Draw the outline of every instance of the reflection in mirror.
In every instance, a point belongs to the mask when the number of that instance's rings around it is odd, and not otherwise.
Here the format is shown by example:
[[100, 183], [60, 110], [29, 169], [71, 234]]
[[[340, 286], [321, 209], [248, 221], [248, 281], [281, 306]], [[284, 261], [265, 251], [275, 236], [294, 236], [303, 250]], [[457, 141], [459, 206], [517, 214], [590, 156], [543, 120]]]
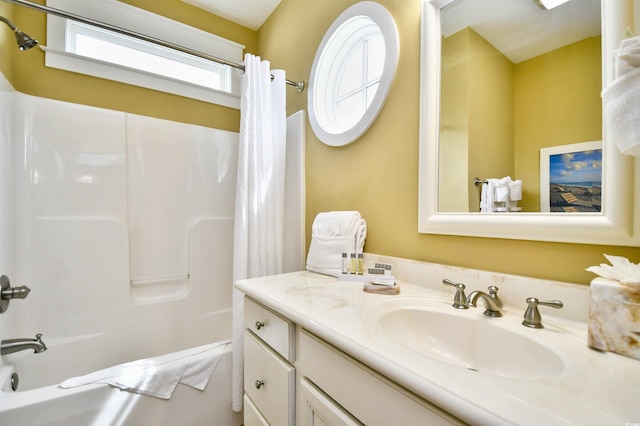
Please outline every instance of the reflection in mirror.
[[[640, 204], [640, 188], [634, 190], [634, 158], [622, 156], [603, 128], [601, 91], [611, 80], [611, 57], [630, 27], [633, 31], [632, 0], [569, 0], [553, 8], [543, 9], [536, 0], [424, 0], [422, 20], [420, 156], [419, 179], [419, 232], [439, 234], [614, 245], [640, 245], [640, 215], [633, 215]], [[591, 160], [589, 166], [600, 167], [601, 192], [592, 187], [590, 191], [601, 197], [601, 204], [592, 210], [576, 213], [540, 208], [552, 186], [540, 177], [552, 179], [553, 157], [559, 152], [564, 154], [570, 145], [580, 147], [579, 154], [596, 145], [601, 146], [601, 163]], [[513, 213], [479, 213], [482, 185], [475, 186], [473, 181], [507, 177], [522, 181], [522, 197]], [[564, 35], [553, 45], [549, 36], [559, 28]], [[578, 164], [575, 157], [565, 174], [587, 163]]]
[[[482, 211], [500, 211], [510, 204], [512, 211], [541, 212], [541, 178], [540, 149], [602, 139], [601, 64], [601, 25], [600, 0], [570, 1], [547, 11], [532, 0], [456, 0], [441, 11], [442, 44], [441, 48], [439, 184], [438, 210], [444, 212], [479, 212], [483, 193], [489, 204]], [[587, 163], [567, 162], [562, 173], [563, 186], [564, 196], [552, 197], [555, 202], [553, 211], [599, 212], [601, 180], [581, 178], [589, 167], [599, 168], [599, 161]], [[490, 189], [473, 185], [476, 176], [483, 180], [507, 177], [522, 181], [522, 196], [515, 199], [487, 195], [488, 190], [495, 191], [492, 180]], [[509, 186], [505, 183], [498, 187], [498, 194], [505, 193]]]

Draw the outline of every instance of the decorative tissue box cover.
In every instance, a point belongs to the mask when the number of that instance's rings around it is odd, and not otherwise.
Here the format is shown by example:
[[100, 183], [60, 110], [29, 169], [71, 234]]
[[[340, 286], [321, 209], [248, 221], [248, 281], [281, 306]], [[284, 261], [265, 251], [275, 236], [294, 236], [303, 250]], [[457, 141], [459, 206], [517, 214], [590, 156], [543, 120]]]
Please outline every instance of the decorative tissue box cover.
[[621, 354], [636, 359], [640, 359], [640, 286], [624, 285], [619, 282], [598, 277], [592, 280], [590, 287], [590, 316], [588, 330], [588, 343], [590, 347], [597, 349]]

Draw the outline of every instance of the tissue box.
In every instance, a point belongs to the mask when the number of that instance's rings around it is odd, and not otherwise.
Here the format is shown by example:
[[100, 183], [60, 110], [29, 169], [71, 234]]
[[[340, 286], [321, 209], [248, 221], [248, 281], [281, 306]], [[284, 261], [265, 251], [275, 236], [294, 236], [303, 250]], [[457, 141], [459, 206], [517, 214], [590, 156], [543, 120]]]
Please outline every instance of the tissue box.
[[593, 348], [616, 353], [640, 360], [640, 286], [624, 285], [616, 281], [596, 277], [591, 283], [590, 290], [590, 310], [588, 330], [588, 345]]

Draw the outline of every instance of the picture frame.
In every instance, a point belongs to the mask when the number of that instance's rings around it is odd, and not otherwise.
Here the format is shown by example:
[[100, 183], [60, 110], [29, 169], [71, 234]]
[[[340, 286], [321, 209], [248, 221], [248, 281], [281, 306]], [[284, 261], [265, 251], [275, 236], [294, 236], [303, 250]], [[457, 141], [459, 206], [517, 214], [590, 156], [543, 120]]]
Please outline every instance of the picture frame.
[[602, 140], [540, 148], [540, 212], [577, 213], [600, 213], [602, 209]]

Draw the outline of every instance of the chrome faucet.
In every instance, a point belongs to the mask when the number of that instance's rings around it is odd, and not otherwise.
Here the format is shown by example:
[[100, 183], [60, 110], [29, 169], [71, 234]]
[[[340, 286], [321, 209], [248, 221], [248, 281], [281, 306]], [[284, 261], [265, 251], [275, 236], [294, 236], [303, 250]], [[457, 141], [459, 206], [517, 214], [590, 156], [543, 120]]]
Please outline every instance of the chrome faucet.
[[484, 315], [492, 317], [502, 317], [501, 308], [503, 307], [503, 303], [498, 295], [498, 288], [492, 285], [488, 287], [489, 294], [481, 291], [474, 291], [470, 293], [466, 300], [467, 305], [475, 307], [479, 297], [485, 300], [486, 310], [484, 311]]
[[45, 343], [41, 340], [42, 334], [38, 333], [35, 337], [35, 339], [26, 338], [22, 338], [10, 339], [2, 340], [0, 344], [0, 355], [4, 355], [28, 349], [33, 349], [35, 353], [39, 353], [47, 350]]

